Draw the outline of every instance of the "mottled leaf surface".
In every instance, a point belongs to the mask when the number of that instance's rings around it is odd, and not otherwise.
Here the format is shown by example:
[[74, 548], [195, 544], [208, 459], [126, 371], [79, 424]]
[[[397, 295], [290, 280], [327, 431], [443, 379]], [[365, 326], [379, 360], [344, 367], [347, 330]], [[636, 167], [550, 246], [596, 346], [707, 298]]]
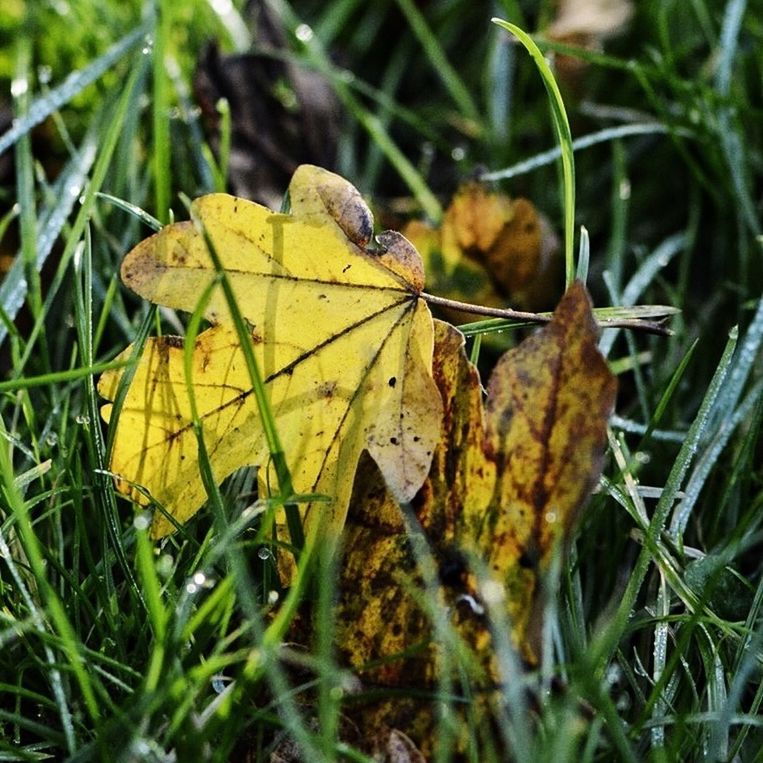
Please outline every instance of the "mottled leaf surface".
[[[141, 243], [126, 256], [121, 271], [123, 281], [142, 297], [161, 305], [192, 312], [203, 292], [217, 277], [204, 234], [213, 242], [244, 318], [297, 492], [326, 494], [331, 502], [306, 507], [308, 525], [336, 535], [342, 528], [357, 458], [366, 448], [378, 464], [394, 497], [410, 501], [425, 479], [440, 432], [441, 400], [431, 376], [433, 332], [429, 310], [419, 295], [423, 285], [423, 270], [416, 250], [398, 234], [387, 234], [379, 254], [366, 250], [374, 229], [371, 214], [357, 190], [341, 177], [305, 164], [296, 171], [289, 188], [290, 214], [275, 213], [257, 204], [221, 193], [202, 197], [192, 204], [192, 221], [173, 224]], [[181, 524], [194, 514], [206, 499], [198, 464], [197, 441], [192, 424], [188, 385], [184, 372], [182, 339], [162, 336], [147, 342], [118, 419], [111, 465], [119, 488], [139, 502], [157, 501]], [[223, 291], [214, 287], [204, 315], [214, 325], [195, 338], [192, 385], [216, 481], [244, 465], [267, 467], [269, 453], [249, 374]], [[113, 401], [122, 372], [112, 371], [100, 378], [99, 392]], [[171, 532], [172, 523], [157, 514], [152, 530], [155, 538]], [[104, 406], [103, 416], [111, 420], [111, 405]]]

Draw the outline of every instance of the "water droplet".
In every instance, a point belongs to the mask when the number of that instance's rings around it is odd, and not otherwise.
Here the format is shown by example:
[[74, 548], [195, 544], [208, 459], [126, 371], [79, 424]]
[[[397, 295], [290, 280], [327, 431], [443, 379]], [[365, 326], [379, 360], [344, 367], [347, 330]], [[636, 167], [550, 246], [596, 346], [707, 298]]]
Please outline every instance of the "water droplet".
[[51, 81], [52, 77], [52, 70], [50, 66], [46, 65], [38, 66], [38, 79], [41, 84], [47, 84]]
[[158, 575], [164, 579], [169, 579], [172, 574], [174, 563], [174, 559], [172, 555], [167, 553], [163, 553], [158, 560], [156, 567]]
[[458, 162], [463, 160], [466, 155], [465, 148], [458, 146], [451, 151], [451, 156], [453, 160]]
[[14, 98], [19, 97], [25, 94], [28, 90], [28, 81], [24, 78], [17, 78], [12, 80], [11, 85], [11, 93]]
[[272, 558], [271, 550], [264, 546], [261, 546], [258, 551], [258, 556], [261, 560], [266, 561]]
[[548, 511], [545, 515], [545, 521], [550, 524], [555, 523], [557, 520], [557, 513], [554, 511]]
[[188, 582], [185, 588], [186, 588], [187, 593], [192, 595], [196, 593], [198, 591], [198, 587], [195, 583], [191, 582]]
[[308, 42], [312, 39], [314, 35], [313, 31], [309, 25], [303, 23], [298, 26], [295, 31], [295, 35], [297, 39], [304, 43]]
[[505, 598], [505, 591], [503, 586], [498, 582], [494, 580], [486, 580], [481, 587], [481, 597], [486, 604], [495, 606], [501, 604]]
[[58, 441], [58, 437], [57, 433], [53, 432], [49, 432], [46, 436], [45, 441], [48, 446], [53, 447], [57, 445]]
[[277, 590], [272, 590], [268, 592], [268, 597], [267, 597], [269, 605], [274, 605], [279, 599], [279, 594]]
[[151, 515], [147, 512], [143, 512], [136, 515], [133, 521], [134, 528], [138, 531], [144, 531], [148, 529], [151, 523]]
[[651, 455], [647, 452], [637, 451], [634, 455], [635, 461], [640, 464], [646, 464], [650, 463], [651, 459]]
[[230, 680], [228, 677], [222, 674], [218, 674], [213, 676], [211, 680], [211, 684], [213, 689], [217, 694], [221, 694], [225, 689], [226, 685]]
[[629, 180], [623, 179], [619, 185], [619, 196], [621, 200], [626, 200], [630, 199], [631, 195], [631, 185]]
[[77, 415], [75, 419], [76, 423], [82, 426], [88, 426], [90, 423], [90, 416], [83, 414], [79, 414], [81, 415]]
[[197, 586], [201, 587], [207, 584], [207, 580], [206, 576], [202, 571], [197, 571], [193, 576], [193, 581]]

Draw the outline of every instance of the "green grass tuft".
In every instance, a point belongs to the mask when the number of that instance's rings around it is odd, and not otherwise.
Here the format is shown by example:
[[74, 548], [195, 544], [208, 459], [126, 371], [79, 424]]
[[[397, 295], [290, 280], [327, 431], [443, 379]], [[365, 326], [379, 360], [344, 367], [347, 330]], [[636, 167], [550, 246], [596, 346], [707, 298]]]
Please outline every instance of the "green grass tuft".
[[[486, 728], [466, 712], [470, 761], [500, 760], [507, 744], [518, 761], [757, 760], [763, 743], [762, 519], [763, 325], [760, 188], [763, 175], [763, 27], [751, 2], [640, 2], [623, 32], [591, 48], [534, 33], [553, 15], [554, 3], [442, 3], [268, 0], [267, 6], [283, 25], [287, 48], [259, 52], [326, 78], [344, 113], [337, 139], [337, 169], [387, 209], [404, 195], [421, 215], [437, 222], [457, 182], [475, 174], [512, 195], [528, 197], [564, 235], [568, 281], [578, 270], [604, 312], [621, 314], [639, 303], [679, 307], [669, 339], [606, 329], [599, 344], [622, 380], [606, 472], [582, 519], [574, 546], [558, 566], [559, 594], [547, 611], [547, 659], [538, 674], [523, 675], [497, 612], [496, 650], [504, 676], [501, 728]], [[117, 271], [123, 254], [162, 223], [186, 214], [180, 198], [222, 189], [236, 167], [232, 102], [211, 105], [221, 113], [221, 152], [214, 154], [192, 94], [193, 67], [209, 38], [240, 54], [254, 38], [241, 3], [75, 1], [66, 4], [5, 3], [0, 18], [0, 99], [0, 255], [5, 265], [0, 297], [0, 758], [10, 760], [237, 760], [266, 760], [285, 738], [297, 744], [306, 760], [369, 760], [344, 733], [356, 685], [333, 648], [336, 559], [316, 550], [289, 591], [278, 588], [268, 516], [296, 498], [283, 468], [274, 495], [255, 497], [252, 472], [243, 469], [218, 487], [207, 473], [211, 506], [160, 546], [149, 541], [146, 514], [115, 494], [108, 471], [109, 435], [100, 421], [97, 377], [131, 341], [140, 346], [154, 332], [198, 331], [200, 320], [147, 306], [121, 287]], [[283, 643], [302, 597], [313, 596], [319, 632], [312, 652]], [[455, 666], [463, 656], [435, 607], [433, 625]], [[444, 761], [455, 736], [445, 700], [439, 726]], [[532, 52], [537, 64], [488, 18], [495, 12]], [[464, 332], [476, 337], [507, 324], [481, 320]], [[576, 265], [572, 247], [575, 224], [585, 226]], [[425, 548], [419, 561], [430, 587], [436, 583]], [[488, 338], [472, 354], [489, 364]], [[457, 689], [445, 678], [438, 690], [447, 698]], [[273, 427], [272, 454], [281, 453]], [[562, 74], [572, 59], [578, 74]]]

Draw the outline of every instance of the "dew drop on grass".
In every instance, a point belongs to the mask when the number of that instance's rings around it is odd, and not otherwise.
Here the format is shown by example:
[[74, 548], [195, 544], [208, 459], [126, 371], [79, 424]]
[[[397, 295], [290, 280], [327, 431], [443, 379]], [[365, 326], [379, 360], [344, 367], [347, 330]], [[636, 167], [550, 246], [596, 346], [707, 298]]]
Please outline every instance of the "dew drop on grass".
[[146, 531], [149, 527], [151, 523], [151, 515], [147, 512], [143, 512], [136, 515], [133, 521], [134, 528], [138, 531]]
[[495, 580], [487, 580], [481, 585], [480, 592], [481, 596], [484, 602], [489, 605], [496, 606], [502, 603], [505, 598], [505, 591], [503, 586]]
[[198, 587], [194, 582], [190, 581], [186, 584], [185, 588], [187, 593], [192, 595], [196, 593], [198, 591]]
[[279, 599], [279, 593], [275, 590], [270, 590], [267, 597], [269, 605], [274, 605]]
[[266, 561], [270, 560], [272, 557], [271, 551], [267, 547], [263, 546], [258, 550], [258, 556], [261, 560]]
[[54, 447], [58, 442], [58, 437], [57, 433], [53, 432], [49, 432], [45, 438], [45, 442], [48, 447]]
[[81, 415], [77, 415], [75, 419], [76, 423], [82, 426], [88, 426], [90, 423], [90, 416], [83, 414], [79, 414]]
[[298, 26], [295, 31], [295, 35], [297, 39], [304, 43], [308, 42], [312, 39], [314, 35], [313, 31], [309, 25], [303, 23]]
[[197, 571], [193, 576], [193, 581], [196, 585], [200, 587], [206, 585], [207, 581], [207, 577], [206, 577], [205, 573], [201, 572], [202, 571]]
[[172, 573], [174, 564], [174, 558], [169, 553], [163, 553], [160, 557], [156, 565], [157, 573], [162, 579], [169, 579]]
[[221, 673], [216, 675], [212, 676], [211, 682], [212, 688], [217, 694], [221, 694], [225, 690], [226, 684], [230, 679]]

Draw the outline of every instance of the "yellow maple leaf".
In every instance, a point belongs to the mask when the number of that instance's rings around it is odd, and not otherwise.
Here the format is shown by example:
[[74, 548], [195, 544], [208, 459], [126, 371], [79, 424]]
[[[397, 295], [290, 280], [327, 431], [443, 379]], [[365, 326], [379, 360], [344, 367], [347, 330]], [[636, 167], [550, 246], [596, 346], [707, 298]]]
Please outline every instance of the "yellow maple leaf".
[[[192, 203], [192, 221], [170, 225], [137, 246], [124, 259], [121, 279], [140, 296], [158, 304], [190, 311], [217, 276], [207, 242], [218, 255], [247, 326], [296, 491], [325, 494], [330, 501], [306, 507], [307, 530], [337, 534], [342, 527], [358, 456], [366, 448], [379, 466], [391, 493], [400, 501], [410, 500], [425, 479], [440, 432], [442, 403], [431, 376], [433, 333], [430, 311], [419, 296], [424, 280], [419, 254], [400, 234], [381, 233], [379, 254], [366, 250], [374, 228], [371, 213], [356, 189], [336, 174], [306, 164], [297, 169], [289, 186], [290, 214], [275, 213], [258, 204], [224, 194], [205, 195]], [[150, 338], [139, 361], [119, 415], [110, 465], [120, 490], [142, 503], [156, 501], [181, 524], [193, 515], [205, 500], [184, 366], [183, 341], [175, 337]], [[192, 380], [198, 415], [216, 481], [245, 465], [268, 466], [268, 447], [247, 366], [222, 288], [214, 286], [204, 316], [215, 325], [195, 337]], [[122, 371], [110, 371], [100, 378], [99, 393], [114, 401]], [[155, 539], [170, 533], [174, 525], [157, 513], [151, 530]], [[105, 405], [102, 416], [109, 422], [113, 406]]]
[[[437, 322], [433, 374], [445, 402], [443, 437], [436, 450], [428, 478], [411, 504], [439, 571], [438, 607], [449, 614], [451, 626], [474, 655], [473, 690], [488, 689], [501, 681], [487, 610], [496, 606], [510, 626], [512, 642], [526, 664], [535, 665], [540, 658], [540, 629], [550, 560], [570, 541], [574, 520], [600, 474], [606, 443], [606, 425], [614, 404], [617, 383], [597, 349], [597, 331], [584, 285], [577, 281], [564, 295], [550, 323], [499, 359], [487, 387], [487, 403], [483, 405], [479, 376], [464, 354], [462, 334], [446, 324]], [[401, 690], [401, 696], [361, 706], [354, 720], [374, 740], [388, 729], [402, 729], [428, 753], [433, 748], [431, 706], [409, 696], [427, 688], [434, 690], [442, 668], [442, 649], [436, 642], [431, 624], [432, 597], [424, 594], [407, 522], [369, 462], [357, 481], [346, 528], [337, 616], [337, 643], [341, 653], [369, 687]]]

